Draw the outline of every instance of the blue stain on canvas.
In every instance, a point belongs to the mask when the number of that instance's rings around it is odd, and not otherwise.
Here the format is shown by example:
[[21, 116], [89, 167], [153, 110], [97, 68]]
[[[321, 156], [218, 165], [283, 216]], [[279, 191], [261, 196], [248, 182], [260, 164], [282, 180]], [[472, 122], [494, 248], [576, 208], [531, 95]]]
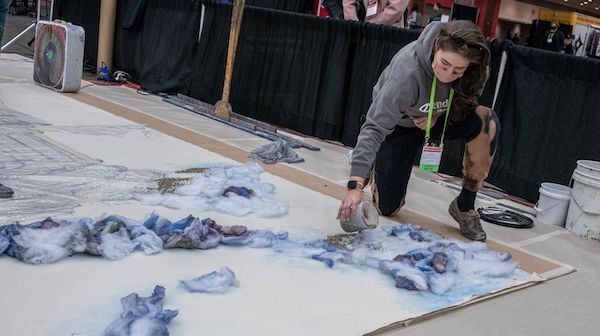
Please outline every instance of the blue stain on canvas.
[[[191, 216], [173, 222], [154, 213], [140, 221], [113, 214], [97, 221], [87, 218], [57, 221], [50, 218], [26, 225], [15, 224], [0, 226], [0, 253], [33, 264], [52, 263], [78, 253], [104, 257], [110, 260], [121, 259], [136, 251], [149, 255], [162, 252], [166, 248], [213, 249], [222, 245], [230, 246], [272, 249], [274, 258], [283, 258], [290, 266], [295, 258], [313, 262], [308, 267], [319, 265], [329, 268], [332, 272], [345, 270], [349, 267], [357, 271], [351, 275], [378, 276], [376, 283], [398, 288], [398, 302], [403, 308], [415, 313], [428, 312], [462, 303], [475, 296], [488, 294], [499, 290], [539, 279], [519, 269], [508, 252], [491, 251], [482, 242], [466, 242], [448, 239], [413, 224], [386, 226], [354, 234], [340, 234], [317, 239], [305, 239], [289, 236], [288, 232], [273, 232], [269, 230], [253, 230], [241, 225], [221, 226], [209, 218], [202, 219]], [[227, 292], [230, 287], [239, 285], [232, 270], [225, 267], [219, 271], [206, 274], [194, 279], [180, 281], [186, 290], [218, 294]], [[150, 317], [144, 316], [143, 325], [162, 330], [175, 315], [171, 313], [167, 315], [158, 312]], [[136, 312], [130, 313], [124, 305], [124, 314], [114, 328], [121, 328]], [[154, 301], [164, 298], [164, 289], [158, 289], [149, 300]], [[134, 301], [143, 303], [148, 300], [138, 298]]]

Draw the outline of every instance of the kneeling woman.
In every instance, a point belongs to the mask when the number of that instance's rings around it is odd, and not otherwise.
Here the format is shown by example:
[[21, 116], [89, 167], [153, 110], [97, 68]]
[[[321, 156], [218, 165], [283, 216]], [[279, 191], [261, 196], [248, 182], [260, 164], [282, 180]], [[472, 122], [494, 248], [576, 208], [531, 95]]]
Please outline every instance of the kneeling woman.
[[474, 207], [476, 195], [488, 174], [492, 163], [500, 127], [498, 119], [491, 109], [478, 105], [477, 100], [485, 85], [490, 57], [490, 53], [484, 37], [477, 27], [469, 21], [452, 21], [448, 23], [434, 22], [426, 27], [418, 39], [401, 49], [381, 75], [373, 90], [372, 102], [361, 130], [352, 157], [350, 178], [347, 193], [338, 212], [338, 218], [348, 220], [362, 200], [362, 189], [370, 179], [374, 203], [383, 216], [394, 216], [404, 204], [407, 187], [415, 157], [423, 147], [420, 169], [428, 171], [437, 171], [444, 140], [461, 140], [467, 142], [463, 162], [463, 187], [459, 196], [450, 203], [449, 212], [459, 224], [462, 234], [469, 239], [484, 241], [486, 236]]

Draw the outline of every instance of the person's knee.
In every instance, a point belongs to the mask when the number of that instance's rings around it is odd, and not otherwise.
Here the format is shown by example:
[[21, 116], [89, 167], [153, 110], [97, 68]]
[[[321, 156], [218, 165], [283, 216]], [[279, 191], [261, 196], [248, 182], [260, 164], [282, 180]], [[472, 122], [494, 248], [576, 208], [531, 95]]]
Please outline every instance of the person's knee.
[[482, 124], [482, 128], [481, 129], [480, 134], [485, 134], [488, 141], [492, 142], [497, 136], [499, 128], [497, 124], [497, 118], [494, 117], [494, 112], [489, 108], [481, 105], [476, 107], [476, 112], [481, 120]]
[[394, 207], [392, 206], [383, 206], [379, 205], [378, 209], [381, 215], [384, 216], [389, 217], [393, 216], [400, 210], [400, 206], [399, 205]]
[[387, 217], [394, 216], [401, 209], [404, 204], [404, 197], [398, 199], [385, 199], [383, 200], [379, 199], [375, 204], [380, 214]]
[[489, 174], [489, 170], [484, 167], [480, 167], [483, 169], [473, 169], [465, 170], [464, 173], [464, 179], [470, 181], [471, 184], [475, 185], [487, 179], [487, 178]]

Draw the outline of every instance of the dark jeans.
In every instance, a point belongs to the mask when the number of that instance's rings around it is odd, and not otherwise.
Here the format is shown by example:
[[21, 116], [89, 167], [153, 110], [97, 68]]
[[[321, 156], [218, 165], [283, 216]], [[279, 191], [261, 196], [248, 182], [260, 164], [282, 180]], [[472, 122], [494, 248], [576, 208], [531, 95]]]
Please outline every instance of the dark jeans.
[[[383, 216], [391, 216], [398, 212], [404, 204], [407, 187], [415, 159], [424, 145], [425, 131], [417, 128], [406, 128], [397, 126], [392, 134], [388, 135], [382, 144], [377, 154], [371, 178], [372, 189], [374, 201]], [[481, 132], [486, 130], [482, 128], [482, 120], [473, 108], [463, 122], [447, 126], [444, 142], [453, 141], [463, 141], [467, 143], [476, 138]], [[431, 131], [431, 140], [440, 140], [444, 122], [444, 116], [440, 116]], [[496, 115], [492, 110], [492, 119], [496, 124], [496, 134], [490, 146], [490, 156], [494, 155], [500, 130], [500, 124]]]

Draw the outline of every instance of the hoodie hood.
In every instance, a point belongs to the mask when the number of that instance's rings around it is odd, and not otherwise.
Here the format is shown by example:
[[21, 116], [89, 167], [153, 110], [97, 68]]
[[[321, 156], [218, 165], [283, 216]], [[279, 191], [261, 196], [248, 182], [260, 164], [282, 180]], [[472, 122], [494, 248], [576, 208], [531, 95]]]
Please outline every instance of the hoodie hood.
[[431, 77], [433, 77], [432, 61], [431, 59], [433, 47], [434, 43], [440, 32], [445, 25], [445, 23], [439, 22], [433, 22], [427, 25], [415, 43], [415, 51], [419, 63], [425, 72]]

